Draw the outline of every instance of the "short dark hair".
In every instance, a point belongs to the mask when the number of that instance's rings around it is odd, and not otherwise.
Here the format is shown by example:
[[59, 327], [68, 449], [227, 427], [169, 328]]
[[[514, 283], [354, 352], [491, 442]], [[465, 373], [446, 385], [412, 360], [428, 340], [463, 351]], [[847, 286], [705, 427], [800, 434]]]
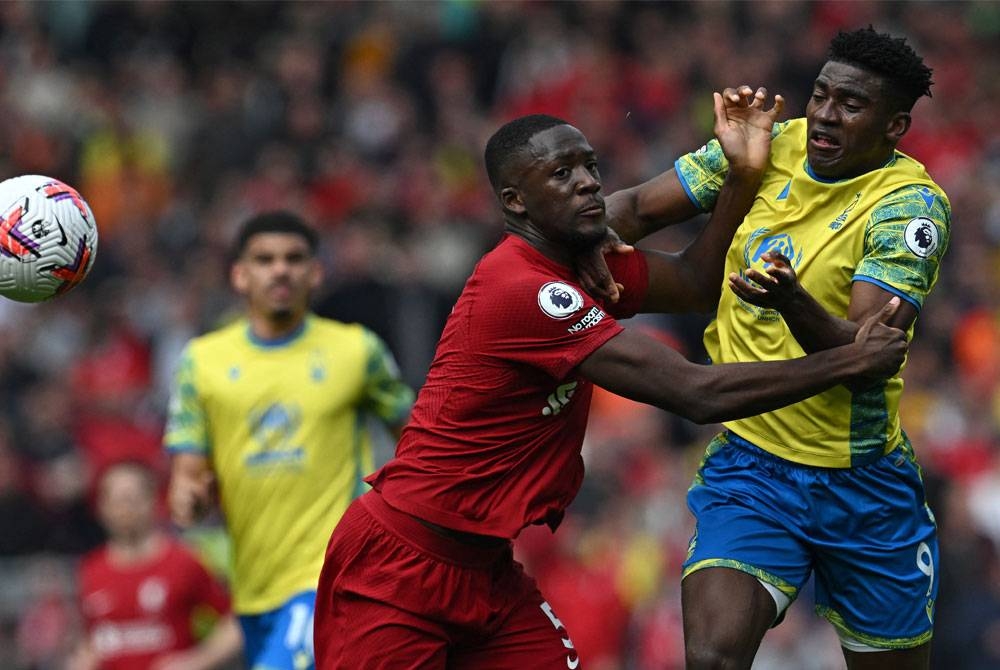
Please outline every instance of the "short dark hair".
[[491, 136], [486, 145], [484, 157], [488, 177], [495, 192], [499, 192], [502, 187], [503, 174], [509, 164], [520, 155], [535, 134], [559, 125], [570, 125], [567, 121], [546, 114], [534, 114], [517, 118], [503, 125]]
[[887, 34], [876, 32], [873, 26], [849, 32], [840, 31], [831, 41], [829, 49], [829, 60], [855, 66], [883, 77], [887, 85], [891, 103], [903, 111], [910, 111], [918, 98], [931, 95], [932, 71], [906, 42], [906, 38], [897, 38]]
[[286, 233], [297, 234], [304, 238], [309, 247], [310, 253], [315, 254], [318, 247], [318, 236], [315, 230], [311, 227], [298, 215], [290, 211], [279, 210], [260, 213], [245, 221], [241, 227], [233, 246], [231, 259], [235, 261], [242, 255], [250, 239], [257, 234], [266, 233]]

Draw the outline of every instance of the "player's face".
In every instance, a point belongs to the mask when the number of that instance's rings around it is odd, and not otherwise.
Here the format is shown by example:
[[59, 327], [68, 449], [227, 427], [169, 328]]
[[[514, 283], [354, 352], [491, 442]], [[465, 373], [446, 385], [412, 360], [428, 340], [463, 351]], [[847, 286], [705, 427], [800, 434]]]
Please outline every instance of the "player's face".
[[308, 242], [301, 236], [293, 233], [268, 232], [255, 234], [248, 241], [242, 255], [233, 267], [232, 278], [235, 289], [247, 298], [251, 311], [271, 320], [281, 320], [300, 317], [307, 310], [311, 292], [319, 286], [321, 279], [320, 264], [310, 250]]
[[517, 191], [527, 217], [548, 240], [576, 251], [587, 249], [604, 239], [607, 232], [604, 198], [600, 192], [602, 186], [594, 150], [580, 131], [570, 125], [560, 125], [538, 133], [531, 139], [529, 147], [531, 156], [518, 180]]
[[142, 473], [130, 467], [116, 467], [108, 472], [102, 480], [99, 491], [98, 510], [101, 520], [111, 538], [119, 540], [139, 540], [153, 529], [155, 521], [155, 498], [149, 482]]
[[878, 168], [885, 164], [892, 155], [896, 143], [908, 127], [909, 115], [902, 112], [890, 113], [882, 77], [848, 64], [828, 61], [815, 81], [812, 94], [806, 108], [807, 126], [807, 153], [809, 165], [817, 176], [832, 179], [850, 178]]

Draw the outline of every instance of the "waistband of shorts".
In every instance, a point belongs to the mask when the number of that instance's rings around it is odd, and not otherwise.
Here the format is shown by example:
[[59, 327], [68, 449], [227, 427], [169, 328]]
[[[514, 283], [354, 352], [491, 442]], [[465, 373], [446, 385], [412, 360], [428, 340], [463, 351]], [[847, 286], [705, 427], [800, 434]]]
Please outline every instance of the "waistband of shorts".
[[729, 430], [725, 430], [723, 434], [727, 442], [744, 450], [752, 453], [761, 458], [777, 463], [794, 466], [808, 470], [816, 470], [841, 471], [855, 469], [868, 466], [876, 463], [889, 454], [894, 452], [899, 447], [884, 451], [875, 451], [856, 458], [849, 468], [835, 468], [804, 464], [780, 457], [764, 449]]
[[379, 522], [406, 542], [443, 560], [469, 567], [485, 567], [491, 565], [510, 552], [512, 542], [498, 538], [496, 544], [483, 546], [467, 542], [445, 534], [449, 529], [435, 530], [420, 519], [396, 509], [387, 503], [377, 491], [371, 490], [361, 496], [358, 501]]

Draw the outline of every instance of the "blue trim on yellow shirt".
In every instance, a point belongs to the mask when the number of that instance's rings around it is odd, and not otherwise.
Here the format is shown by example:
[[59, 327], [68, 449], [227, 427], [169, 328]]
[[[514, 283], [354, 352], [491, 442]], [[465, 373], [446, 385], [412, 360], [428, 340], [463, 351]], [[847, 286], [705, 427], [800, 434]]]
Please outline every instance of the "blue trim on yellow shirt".
[[862, 281], [870, 283], [879, 287], [891, 293], [912, 304], [919, 311], [922, 305], [915, 299], [897, 288], [876, 279], [862, 275], [855, 275], [851, 281]]
[[297, 328], [286, 335], [272, 339], [267, 339], [259, 337], [253, 333], [251, 326], [248, 324], [246, 332], [249, 341], [255, 345], [264, 348], [273, 348], [285, 346], [302, 336], [305, 332], [308, 321], [308, 319], [304, 319], [302, 323]]
[[[804, 162], [804, 167], [805, 171], [809, 177], [818, 182], [826, 184], [833, 184], [853, 178], [854, 177], [836, 178], [825, 178], [818, 175], [814, 172], [809, 163], [807, 158]], [[876, 169], [881, 169], [892, 165], [896, 159], [896, 153], [893, 151], [893, 155], [888, 159], [886, 163]]]
[[677, 159], [674, 164], [675, 173], [685, 193], [699, 211], [705, 211], [694, 195], [683, 176], [680, 166], [680, 159]]
[[182, 444], [169, 444], [165, 447], [167, 452], [172, 454], [181, 453], [191, 453], [199, 455], [205, 455], [205, 450], [201, 447], [192, 443], [186, 443]]

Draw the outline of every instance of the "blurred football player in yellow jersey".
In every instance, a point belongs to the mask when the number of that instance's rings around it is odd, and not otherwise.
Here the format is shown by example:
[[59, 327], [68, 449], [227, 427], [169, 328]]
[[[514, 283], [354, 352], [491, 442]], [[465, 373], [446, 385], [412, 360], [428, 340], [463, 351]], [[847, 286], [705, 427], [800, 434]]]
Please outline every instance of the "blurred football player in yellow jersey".
[[405, 422], [414, 394], [401, 380], [396, 364], [383, 342], [368, 329], [321, 318], [309, 312], [309, 297], [322, 281], [316, 233], [293, 213], [271, 211], [248, 220], [236, 238], [231, 284], [246, 300], [246, 315], [235, 323], [192, 340], [183, 353], [174, 385], [164, 443], [172, 458], [169, 504], [174, 521], [184, 527], [197, 521], [218, 499], [233, 546], [233, 606], [244, 633], [246, 654], [251, 669], [302, 670], [313, 667], [312, 622], [316, 587], [328, 535], [374, 466], [370, 436], [366, 428], [369, 415], [378, 418], [395, 431]]

